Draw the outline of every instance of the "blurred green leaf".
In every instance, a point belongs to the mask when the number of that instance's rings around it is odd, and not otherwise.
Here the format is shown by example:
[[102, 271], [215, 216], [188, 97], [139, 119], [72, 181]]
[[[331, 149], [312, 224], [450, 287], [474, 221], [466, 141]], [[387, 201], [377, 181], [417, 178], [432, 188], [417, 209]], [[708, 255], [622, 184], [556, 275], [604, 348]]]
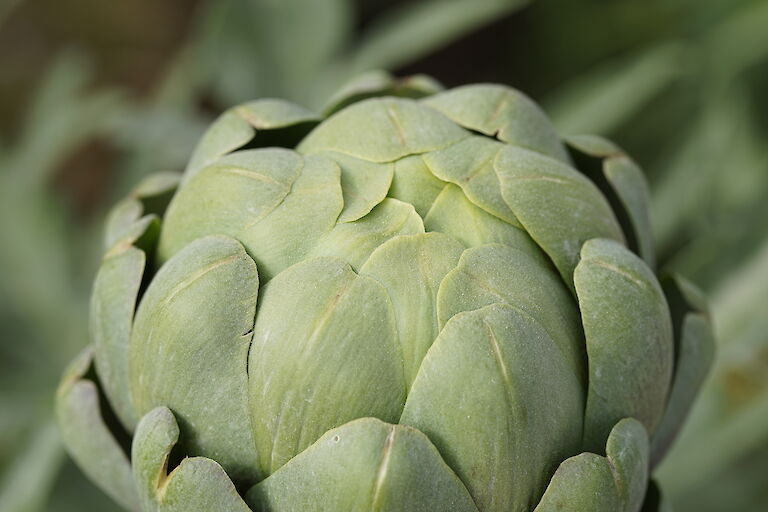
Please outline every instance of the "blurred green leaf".
[[[724, 424], [702, 436], [688, 441], [687, 445], [682, 442], [678, 445], [680, 450], [685, 450], [686, 454], [684, 458], [668, 458], [669, 463], [663, 463], [657, 472], [658, 477], [663, 481], [668, 492], [674, 499], [683, 496], [700, 482], [711, 480], [730, 465], [746, 454], [768, 441], [768, 433], [764, 427], [768, 422], [768, 391], [755, 400], [755, 404], [737, 414], [731, 415]], [[716, 449], [696, 449], [703, 446], [716, 447]]]
[[710, 55], [712, 66], [719, 74], [726, 75], [737, 73], [768, 58], [768, 1], [764, 0], [749, 2], [713, 29], [712, 33], [705, 39], [706, 43], [703, 51]]
[[409, 63], [500, 17], [526, 5], [529, 0], [426, 0], [405, 3], [386, 13], [361, 35], [359, 41], [353, 38], [354, 9], [351, 0], [269, 0], [265, 1], [228, 0], [208, 3], [203, 12], [198, 30], [201, 52], [211, 73], [209, 77], [217, 94], [226, 106], [259, 97], [278, 96], [312, 107], [319, 106], [331, 90], [358, 73], [378, 68], [391, 69]]
[[719, 174], [728, 167], [730, 156], [729, 148], [736, 142], [741, 134], [737, 127], [743, 126], [745, 121], [743, 100], [735, 95], [716, 95], [710, 99], [699, 119], [694, 121], [693, 128], [655, 185], [652, 196], [652, 206], [654, 226], [661, 247], [668, 244], [671, 238], [679, 235], [680, 226], [687, 225], [693, 216], [710, 203], [715, 192], [713, 185], [717, 182]]
[[421, 57], [499, 17], [525, 6], [530, 0], [428, 0], [417, 2], [407, 2], [401, 7], [381, 17], [366, 32], [350, 56], [350, 72], [355, 73], [377, 68], [393, 69]]
[[210, 73], [208, 77], [217, 93], [227, 106], [260, 97], [277, 96], [297, 101], [306, 100], [308, 91], [312, 91], [315, 77], [340, 50], [350, 35], [352, 27], [352, 10], [350, 0], [225, 0], [206, 3], [199, 19], [198, 36], [201, 42], [201, 54]]
[[[749, 262], [725, 279], [713, 297], [712, 310], [720, 346], [717, 359], [704, 392], [695, 406], [689, 426], [668, 459], [662, 464], [657, 474], [673, 497], [680, 501], [691, 499], [711, 482], [719, 482], [750, 455], [768, 448], [768, 317], [765, 313], [768, 308], [768, 237], [762, 247]], [[761, 470], [755, 477], [764, 485], [768, 484], [768, 474]], [[742, 479], [733, 477], [732, 481], [740, 487], [748, 484]], [[733, 491], [733, 486], [722, 486], [723, 496]], [[743, 469], [745, 478], [750, 478], [750, 473]], [[755, 464], [749, 464], [750, 471], [755, 471]], [[721, 510], [713, 506], [705, 510]], [[760, 489], [753, 483], [750, 488]]]
[[122, 105], [112, 93], [91, 94], [85, 90], [90, 74], [81, 54], [65, 53], [55, 63], [34, 98], [14, 149], [3, 162], [0, 171], [0, 294], [17, 315], [38, 329], [40, 338], [49, 348], [41, 360], [55, 362], [58, 369], [87, 339], [84, 319], [87, 288], [76, 282], [72, 248], [73, 227], [60, 199], [55, 198], [50, 180], [53, 172], [77, 147], [103, 129], [106, 119], [122, 111]]
[[60, 466], [64, 459], [64, 454], [55, 425], [51, 420], [42, 423], [30, 438], [26, 447], [20, 451], [18, 457], [2, 476], [0, 483], [0, 509], [4, 512], [29, 512], [42, 511], [47, 501], [48, 493], [53, 485]]
[[121, 96], [114, 90], [88, 91], [89, 82], [92, 78], [92, 71], [84, 55], [76, 51], [64, 51], [53, 63], [35, 93], [12, 151], [3, 164], [3, 176], [15, 175], [18, 185], [40, 188], [45, 185], [44, 180], [57, 169], [56, 165], [64, 157], [122, 113]]
[[609, 134], [625, 123], [652, 99], [681, 75], [685, 68], [686, 51], [681, 43], [668, 43], [645, 50], [640, 55], [629, 55], [602, 65], [577, 78], [562, 88], [553, 98], [545, 102], [547, 111], [552, 117], [560, 132], [568, 134], [581, 133]]
[[[22, 127], [0, 164], [0, 309], [14, 321], [6, 325], [0, 351], [13, 357], [2, 361], [1, 382], [7, 393], [2, 396], [3, 410], [13, 410], [13, 416], [0, 423], [0, 439], [5, 446], [16, 448], [15, 462], [5, 468], [0, 497], [0, 510], [19, 511], [41, 510], [63, 459], [58, 437], [51, 422], [43, 419], [50, 417], [51, 397], [61, 367], [87, 340], [86, 315], [88, 284], [80, 276], [92, 273], [79, 267], [92, 260], [82, 257], [91, 250], [89, 229], [76, 229], [71, 213], [53, 186], [53, 175], [73, 152], [92, 137], [104, 132], [108, 121], [122, 112], [124, 104], [117, 93], [107, 90], [95, 93], [88, 90], [92, 75], [87, 61], [78, 52], [64, 52], [53, 64], [34, 95]], [[37, 425], [43, 425], [27, 446], [18, 446], [18, 440]]]
[[768, 239], [764, 239], [763, 246], [750, 261], [726, 278], [714, 297], [713, 306], [717, 330], [722, 340], [724, 355], [732, 351], [743, 350], [742, 346], [755, 347], [759, 340], [768, 346], [768, 317], [765, 313], [768, 306]]

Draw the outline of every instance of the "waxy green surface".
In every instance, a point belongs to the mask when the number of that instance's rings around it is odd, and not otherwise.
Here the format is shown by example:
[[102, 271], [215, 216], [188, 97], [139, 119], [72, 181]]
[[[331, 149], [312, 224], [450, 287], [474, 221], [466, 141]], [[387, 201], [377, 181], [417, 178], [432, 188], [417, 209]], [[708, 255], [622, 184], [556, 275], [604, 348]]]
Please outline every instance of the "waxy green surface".
[[[481, 84], [444, 91], [425, 78], [397, 83], [374, 74], [350, 84], [327, 104], [328, 119], [279, 100], [260, 100], [236, 107], [217, 119], [196, 149], [183, 178], [165, 173], [149, 179], [116, 207], [107, 225], [106, 254], [94, 286], [91, 316], [92, 350], [66, 375], [58, 394], [57, 413], [66, 445], [89, 476], [126, 509], [150, 511], [404, 511], [641, 511], [652, 467], [669, 448], [711, 363], [714, 344], [705, 305], [689, 284], [677, 278], [658, 284], [648, 212], [648, 190], [640, 169], [616, 145], [595, 136], [569, 137], [566, 147], [536, 104], [513, 88]], [[109, 405], [122, 426], [113, 425], [101, 404]]]

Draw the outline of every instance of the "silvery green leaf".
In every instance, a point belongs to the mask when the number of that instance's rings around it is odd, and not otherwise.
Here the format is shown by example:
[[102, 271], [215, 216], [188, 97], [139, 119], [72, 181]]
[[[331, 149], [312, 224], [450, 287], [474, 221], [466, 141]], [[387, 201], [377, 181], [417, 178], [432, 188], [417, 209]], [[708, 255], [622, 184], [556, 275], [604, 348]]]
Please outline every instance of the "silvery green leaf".
[[701, 292], [696, 287], [679, 276], [674, 276], [665, 288], [676, 323], [675, 327], [676, 359], [672, 384], [665, 413], [653, 438], [651, 460], [654, 466], [664, 457], [683, 426], [694, 401], [706, 378], [715, 356], [715, 339], [706, 304], [701, 296]]
[[588, 511], [605, 512], [639, 512], [644, 503], [648, 478], [649, 443], [647, 434], [643, 426], [636, 420], [628, 418], [618, 422], [611, 431], [606, 447], [607, 458], [588, 452], [569, 458], [560, 464], [540, 502], [535, 508], [535, 512], [553, 512], [557, 511], [574, 512]]
[[264, 99], [250, 102], [234, 107], [223, 114], [210, 126], [197, 146], [186, 169], [184, 177], [185, 182], [189, 180], [203, 168], [225, 155], [242, 147], [258, 136], [262, 131], [277, 130], [318, 121], [316, 115], [305, 109], [282, 100], [272, 99]]
[[579, 253], [583, 243], [592, 238], [608, 238], [624, 243], [624, 236], [613, 212], [604, 196], [591, 181], [574, 169], [556, 160], [522, 148], [507, 146], [500, 151], [495, 162], [495, 167], [501, 186], [501, 193], [506, 203], [526, 230], [550, 257], [568, 285], [573, 289], [573, 272], [579, 260]]
[[255, 326], [248, 367], [251, 422], [242, 423], [252, 427], [260, 474], [271, 475], [329, 430], [357, 418], [371, 416], [391, 422], [397, 421], [405, 399], [406, 388], [403, 361], [392, 304], [384, 287], [372, 278], [357, 274], [345, 261], [324, 257], [306, 260], [283, 271], [265, 285]]
[[105, 394], [125, 428], [133, 430], [138, 420], [130, 399], [130, 384], [128, 376], [128, 351], [135, 310], [146, 264], [146, 256], [144, 252], [134, 247], [130, 247], [114, 255], [105, 257], [95, 279], [90, 308], [90, 330], [94, 348], [95, 367]]
[[568, 163], [569, 159], [566, 151], [552, 124], [536, 103], [516, 89], [494, 84], [476, 84], [458, 87], [425, 98], [422, 102], [441, 112], [465, 128], [477, 131], [506, 143], [537, 151]]
[[459, 186], [470, 201], [487, 212], [516, 227], [523, 227], [503, 199], [499, 182], [495, 169], [495, 159], [505, 145], [486, 137], [475, 136], [463, 140], [442, 149], [431, 152], [424, 156], [424, 160], [431, 171], [435, 176], [443, 181], [449, 182]]
[[[391, 162], [408, 155], [432, 151], [448, 146], [469, 136], [467, 132], [436, 111], [413, 100], [394, 98], [373, 98], [356, 103], [331, 116], [305, 138], [298, 147], [298, 151], [302, 153], [325, 151], [335, 151], [373, 162]], [[358, 129], [361, 126], [366, 126], [365, 130]]]
[[400, 422], [420, 429], [432, 440], [448, 464], [463, 481], [479, 508], [484, 511], [525, 510], [534, 507], [559, 461], [580, 449], [582, 433], [583, 395], [579, 380], [568, 359], [539, 322], [517, 307], [499, 303], [452, 316], [430, 348], [412, 386]]
[[67, 369], [57, 392], [56, 401], [56, 417], [62, 439], [68, 451], [88, 477], [113, 499], [125, 508], [134, 511], [139, 510], [139, 501], [131, 471], [131, 465], [128, 456], [106, 423], [102, 411], [98, 389], [94, 382], [85, 377], [93, 362], [92, 350], [88, 347]]
[[391, 185], [388, 191], [388, 196], [402, 201], [411, 204], [419, 215], [424, 219], [440, 193], [444, 190], [446, 183], [433, 174], [424, 159], [423, 155], [411, 155], [398, 160], [394, 164], [394, 171]]
[[566, 460], [558, 467], [541, 501], [535, 508], [533, 512], [577, 512], [589, 510], [596, 512], [621, 512], [620, 500], [613, 476], [610, 464], [605, 458], [590, 452], [586, 452]]
[[434, 79], [426, 75], [414, 75], [400, 79], [395, 78], [387, 72], [378, 70], [366, 72], [358, 75], [340, 87], [326, 103], [323, 111], [326, 116], [330, 115], [352, 104], [372, 97], [387, 96], [418, 98], [434, 94], [442, 90], [442, 86]]
[[361, 274], [371, 277], [384, 286], [393, 305], [408, 387], [413, 382], [425, 354], [437, 336], [441, 326], [437, 318], [438, 291], [445, 276], [456, 267], [463, 250], [462, 245], [450, 237], [439, 232], [394, 237], [377, 248], [361, 269]]
[[586, 338], [589, 372], [584, 439], [585, 450], [600, 451], [615, 423], [624, 417], [633, 417], [640, 421], [651, 435], [656, 431], [664, 412], [672, 378], [674, 355], [672, 326], [668, 304], [656, 277], [642, 260], [614, 240], [594, 239], [585, 243], [581, 251], [581, 260], [575, 270], [574, 279]]
[[472, 203], [457, 185], [447, 183], [436, 198], [424, 219], [425, 229], [429, 231], [437, 231], [450, 235], [469, 248], [489, 243], [497, 243], [506, 244], [516, 247], [526, 247], [528, 252], [535, 253], [540, 251], [539, 247], [523, 229], [508, 223], [489, 213]]
[[133, 474], [141, 501], [143, 512], [182, 512], [196, 510], [214, 512], [251, 512], [238, 493], [232, 482], [219, 464], [210, 459], [202, 457], [186, 458], [168, 474], [168, 461], [171, 456], [171, 450], [179, 440], [180, 430], [173, 413], [167, 407], [157, 407], [146, 414], [138, 424], [132, 447]]
[[461, 481], [445, 463], [437, 450], [426, 436], [417, 430], [403, 425], [391, 425], [372, 418], [361, 418], [327, 432], [316, 442], [271, 476], [254, 487], [246, 495], [256, 510], [300, 510], [310, 512], [334, 510], [370, 510], [400, 512], [431, 510], [449, 510], [459, 512], [477, 512], [475, 505]]
[[648, 184], [642, 171], [636, 163], [632, 160], [619, 148], [609, 141], [598, 136], [582, 135], [567, 137], [567, 143], [586, 158], [597, 162], [587, 162], [588, 169], [580, 169], [594, 179], [606, 183], [607, 187], [603, 189], [604, 193], [614, 195], [617, 200], [614, 206], [631, 248], [637, 252], [653, 270], [656, 264], [656, 257], [649, 210], [650, 194]]
[[172, 407], [181, 424], [183, 449], [187, 454], [213, 457], [237, 481], [251, 481], [256, 469], [255, 445], [250, 429], [241, 427], [249, 424], [247, 363], [259, 287], [256, 265], [237, 241], [223, 236], [211, 236], [194, 241], [168, 261], [154, 277], [138, 307], [128, 350], [128, 375], [133, 407], [138, 418], [158, 406]]
[[165, 218], [158, 249], [159, 259], [163, 262], [196, 238], [214, 234], [223, 234], [237, 238], [247, 249], [258, 265], [261, 280], [265, 282], [283, 269], [303, 259], [317, 244], [322, 235], [331, 231], [343, 207], [339, 166], [332, 161], [319, 155], [301, 156], [289, 150], [273, 148], [237, 152], [227, 156], [201, 171], [180, 190], [171, 204]]
[[[561, 355], [568, 363], [569, 373], [577, 375], [581, 384], [586, 381], [582, 371], [585, 363], [583, 353], [584, 345], [578, 310], [575, 301], [567, 288], [539, 251], [529, 252], [525, 248], [505, 245], [484, 245], [465, 250], [455, 269], [451, 270], [442, 281], [437, 297], [437, 315], [442, 327], [453, 317], [465, 311], [472, 311], [494, 303], [509, 304], [518, 308], [536, 320], [545, 330], [558, 347]], [[583, 385], [579, 388], [584, 391]]]

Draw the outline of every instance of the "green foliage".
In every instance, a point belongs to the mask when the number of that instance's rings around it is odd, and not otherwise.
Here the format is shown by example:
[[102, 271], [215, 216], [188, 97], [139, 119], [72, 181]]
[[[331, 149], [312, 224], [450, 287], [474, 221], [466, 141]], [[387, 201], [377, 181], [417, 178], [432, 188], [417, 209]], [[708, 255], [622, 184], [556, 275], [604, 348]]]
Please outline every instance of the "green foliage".
[[[66, 464], [48, 427], [52, 391], [66, 361], [86, 343], [89, 287], [96, 269], [102, 208], [148, 172], [163, 169], [180, 170], [211, 117], [199, 107], [203, 97], [218, 111], [243, 100], [271, 96], [285, 97], [316, 108], [329, 92], [358, 72], [376, 68], [398, 69], [431, 56], [446, 46], [527, 4], [525, 0], [430, 0], [401, 2], [362, 27], [355, 13], [374, 1], [331, 0], [201, 1], [188, 37], [146, 98], [137, 99], [114, 87], [95, 87], [87, 53], [63, 51], [39, 80], [20, 127], [0, 142], [0, 362], [0, 410], [14, 412], [0, 415], [0, 509], [14, 511], [110, 510], [110, 505]], [[518, 57], [493, 63], [499, 82], [530, 78], [560, 128], [574, 132], [593, 131], [619, 140], [650, 173], [656, 238], [663, 267], [682, 271], [709, 292], [720, 344], [718, 361], [682, 438], [657, 476], [679, 511], [763, 510], [766, 505], [768, 433], [768, 176], [767, 118], [768, 2], [764, 0], [655, 0], [646, 2], [581, 0], [535, 3], [513, 18], [513, 30], [524, 26], [522, 44], [502, 48], [498, 54]], [[108, 141], [117, 151], [106, 196], [89, 216], [81, 214], [59, 185], [57, 173], [72, 154], [94, 138]], [[0, 30], [21, 3], [17, 0], [0, 5]], [[465, 82], [477, 81], [467, 61], [452, 63], [466, 72]]]

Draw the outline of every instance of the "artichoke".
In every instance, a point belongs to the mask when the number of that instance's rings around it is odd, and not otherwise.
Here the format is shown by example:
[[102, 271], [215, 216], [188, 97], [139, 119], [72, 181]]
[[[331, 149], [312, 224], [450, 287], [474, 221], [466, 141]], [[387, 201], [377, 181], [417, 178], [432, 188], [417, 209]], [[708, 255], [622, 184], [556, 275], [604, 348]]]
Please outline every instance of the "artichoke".
[[349, 84], [330, 100], [321, 116], [279, 99], [254, 100], [223, 113], [202, 137], [183, 175], [161, 173], [148, 178], [111, 212], [106, 229], [106, 251], [92, 291], [91, 346], [67, 370], [57, 395], [56, 413], [65, 445], [86, 474], [126, 509], [148, 511], [616, 511], [661, 510], [664, 502], [649, 475], [675, 438], [713, 359], [714, 345], [705, 301], [695, 287], [676, 275], [656, 277], [646, 181], [639, 167], [618, 147], [596, 135], [560, 138], [537, 105], [517, 90], [497, 85], [471, 85], [448, 90], [423, 75], [401, 80], [372, 73]]

